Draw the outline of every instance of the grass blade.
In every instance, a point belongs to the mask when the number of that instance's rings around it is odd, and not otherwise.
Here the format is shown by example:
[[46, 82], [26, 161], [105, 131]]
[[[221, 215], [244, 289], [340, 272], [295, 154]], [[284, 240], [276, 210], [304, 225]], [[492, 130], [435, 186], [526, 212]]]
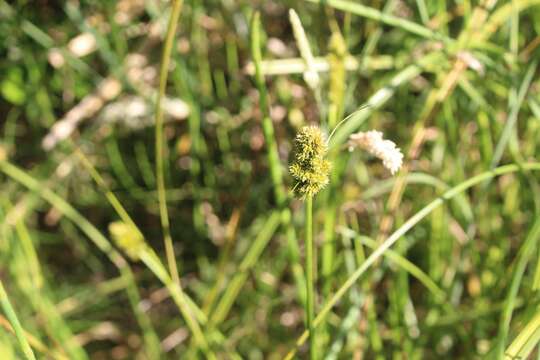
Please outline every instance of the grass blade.
[[505, 307], [502, 312], [498, 336], [498, 350], [497, 359], [503, 359], [504, 355], [504, 351], [512, 317], [514, 306], [518, 292], [527, 264], [535, 249], [540, 237], [540, 218], [537, 217], [520, 250], [511, 283], [506, 300]]
[[451, 43], [453, 40], [426, 27], [405, 19], [390, 15], [373, 8], [355, 2], [344, 0], [306, 0], [306, 1], [319, 4], [323, 4], [344, 11], [370, 19], [389, 25], [428, 39], [444, 41], [446, 43]]
[[2, 308], [13, 328], [15, 332], [15, 334], [23, 353], [27, 359], [31, 360], [35, 360], [36, 358], [26, 338], [24, 331], [7, 295], [7, 294], [1, 281], [0, 282], [0, 304]]
[[518, 117], [519, 111], [529, 88], [537, 67], [538, 61], [533, 61], [529, 66], [519, 89], [517, 99], [511, 105], [510, 113], [506, 121], [500, 138], [495, 149], [491, 164], [491, 168], [496, 167], [499, 163], [509, 141]]
[[279, 212], [274, 211], [267, 220], [258, 234], [239, 266], [237, 271], [229, 283], [225, 292], [221, 298], [214, 311], [211, 315], [209, 321], [211, 325], [215, 325], [219, 324], [225, 320], [232, 306], [244, 284], [247, 279], [248, 271], [255, 265], [263, 251], [275, 232], [279, 224], [281, 216]]
[[161, 61], [159, 81], [159, 89], [156, 101], [155, 112], [155, 145], [156, 177], [160, 217], [164, 239], [165, 249], [169, 270], [174, 281], [180, 283], [178, 271], [170, 229], [170, 224], [167, 206], [164, 166], [164, 155], [165, 151], [164, 147], [163, 128], [163, 109], [161, 105], [162, 100], [165, 96], [169, 68], [172, 49], [178, 21], [180, 16], [183, 0], [174, 0], [167, 30]]
[[505, 353], [505, 360], [522, 359], [527, 359], [530, 354], [534, 348], [540, 341], [540, 312], [537, 313], [531, 320], [523, 329], [509, 346]]
[[[282, 166], [280, 162], [274, 127], [271, 118], [267, 91], [264, 76], [262, 71], [261, 34], [260, 14], [255, 12], [251, 20], [250, 47], [256, 74], [254, 78], [259, 94], [260, 107], [263, 115], [262, 123], [263, 133], [266, 145], [267, 159], [273, 186], [275, 199], [278, 206], [282, 212], [282, 223], [286, 232], [287, 243], [293, 275], [298, 289], [303, 289], [305, 286], [305, 279], [303, 270], [300, 264], [300, 254], [298, 242], [294, 228], [292, 225], [292, 218], [290, 209], [286, 206], [287, 200], [287, 196], [284, 186]], [[299, 298], [303, 302], [305, 297], [303, 292], [299, 292]]]
[[121, 255], [102, 234], [99, 230], [66, 201], [50, 190], [41, 186], [40, 182], [13, 165], [5, 161], [0, 161], [0, 170], [13, 179], [29, 189], [34, 191], [74, 223], [109, 259], [118, 269], [123, 278], [126, 280], [126, 290], [130, 303], [140, 327], [147, 335], [151, 330], [151, 324], [146, 314], [139, 308], [140, 296], [131, 269], [126, 261]]

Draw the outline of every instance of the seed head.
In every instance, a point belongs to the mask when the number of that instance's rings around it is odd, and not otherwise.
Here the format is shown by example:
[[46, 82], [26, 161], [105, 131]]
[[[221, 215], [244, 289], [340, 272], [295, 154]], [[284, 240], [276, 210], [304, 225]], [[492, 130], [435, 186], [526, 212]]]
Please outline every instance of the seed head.
[[294, 144], [294, 160], [288, 169], [295, 181], [293, 189], [296, 195], [303, 199], [309, 196], [313, 196], [328, 184], [329, 180], [329, 173], [331, 166], [330, 162], [324, 158], [327, 151], [327, 145], [323, 134], [319, 128], [315, 126], [306, 126], [301, 129], [296, 136]]
[[380, 131], [372, 130], [367, 132], [360, 132], [350, 135], [348, 143], [349, 151], [351, 151], [358, 147], [366, 151], [376, 157], [382, 160], [384, 166], [394, 175], [401, 167], [403, 160], [403, 154], [393, 141], [383, 139], [383, 135]]
[[144, 239], [143, 235], [135, 228], [121, 221], [117, 221], [109, 224], [109, 231], [114, 241], [131, 259], [135, 261], [139, 260], [140, 254], [147, 246]]

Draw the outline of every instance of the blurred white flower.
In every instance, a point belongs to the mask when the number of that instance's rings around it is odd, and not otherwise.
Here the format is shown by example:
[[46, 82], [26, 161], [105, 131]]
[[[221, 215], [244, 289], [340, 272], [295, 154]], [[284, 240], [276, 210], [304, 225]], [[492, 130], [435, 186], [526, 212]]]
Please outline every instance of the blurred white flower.
[[383, 135], [380, 131], [372, 130], [365, 132], [360, 132], [350, 135], [348, 143], [349, 151], [353, 151], [357, 147], [368, 152], [382, 161], [384, 166], [394, 175], [399, 170], [402, 165], [403, 159], [403, 154], [393, 141], [383, 139]]
[[96, 39], [92, 33], [86, 32], [81, 34], [70, 40], [67, 47], [72, 54], [77, 57], [83, 57], [91, 53], [97, 49], [97, 43]]

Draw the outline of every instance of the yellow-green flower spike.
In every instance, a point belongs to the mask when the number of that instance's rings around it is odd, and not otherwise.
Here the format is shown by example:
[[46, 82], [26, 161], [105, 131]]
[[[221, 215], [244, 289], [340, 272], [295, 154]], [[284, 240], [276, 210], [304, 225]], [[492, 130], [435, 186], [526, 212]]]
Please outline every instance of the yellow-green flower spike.
[[139, 260], [141, 251], [145, 250], [146, 246], [147, 246], [143, 237], [141, 233], [135, 228], [121, 221], [117, 221], [109, 224], [109, 231], [113, 239], [117, 246], [123, 250], [132, 260], [137, 261]]
[[294, 160], [288, 169], [295, 181], [293, 189], [296, 195], [303, 199], [309, 196], [313, 196], [328, 184], [331, 165], [325, 158], [327, 151], [327, 144], [324, 135], [318, 127], [314, 126], [306, 126], [299, 131], [295, 139], [294, 148]]

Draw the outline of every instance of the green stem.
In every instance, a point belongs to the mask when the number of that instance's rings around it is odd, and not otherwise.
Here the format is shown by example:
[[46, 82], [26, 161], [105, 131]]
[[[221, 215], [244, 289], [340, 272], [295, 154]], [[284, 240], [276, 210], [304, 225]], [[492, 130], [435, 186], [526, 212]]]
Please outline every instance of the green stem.
[[[209, 349], [208, 343], [197, 321], [193, 316], [192, 311], [189, 310], [190, 305], [192, 309], [196, 307], [195, 303], [190, 304], [190, 299], [183, 291], [179, 283], [172, 278], [167, 272], [158, 257], [153, 251], [147, 250], [141, 255], [141, 259], [147, 266], [163, 283], [169, 291], [174, 301], [177, 305], [197, 343], [208, 359], [213, 359], [216, 357]], [[76, 147], [75, 152], [94, 180], [103, 190], [106, 197], [124, 223], [128, 224], [144, 238], [142, 233], [118, 199], [110, 190], [101, 176], [81, 150]], [[133, 292], [130, 296], [130, 301], [134, 299], [134, 303], [139, 304], [138, 292]], [[149, 320], [140, 324], [145, 328], [152, 329]], [[128, 279], [132, 279], [132, 273], [124, 274]], [[134, 298], [132, 296], [138, 296]]]
[[173, 300], [176, 304], [185, 320], [188, 327], [192, 333], [195, 342], [204, 354], [206, 359], [215, 360], [216, 356], [211, 350], [205, 335], [195, 317], [196, 315], [193, 311], [194, 306], [190, 306], [188, 299], [181, 287], [170, 278], [159, 258], [152, 250], [142, 251], [140, 255], [141, 260], [162, 282], [168, 289]]
[[513, 313], [520, 285], [528, 263], [537, 245], [540, 235], [540, 218], [537, 218], [531, 228], [521, 249], [517, 259], [514, 272], [506, 299], [505, 307], [502, 312], [497, 339], [498, 339], [496, 359], [505, 359], [505, 349]]
[[307, 328], [309, 331], [309, 348], [310, 360], [315, 360], [315, 344], [316, 346], [314, 327], [313, 320], [314, 322], [314, 300], [315, 296], [314, 285], [314, 270], [313, 237], [313, 221], [312, 217], [313, 207], [313, 196], [307, 196], [305, 204], [305, 211], [306, 218], [305, 222], [306, 242], [305, 268], [306, 274], [306, 293], [307, 297], [306, 306], [306, 318]]
[[[265, 141], [270, 173], [273, 185], [275, 200], [279, 208], [282, 212], [282, 224], [285, 230], [289, 254], [292, 265], [291, 266], [296, 285], [298, 289], [303, 289], [304, 279], [304, 275], [300, 263], [299, 246], [294, 227], [291, 221], [292, 217], [290, 209], [286, 206], [287, 202], [287, 195], [284, 191], [282, 166], [280, 162], [277, 143], [273, 124], [271, 119], [268, 96], [264, 76], [262, 69], [262, 60], [260, 32], [260, 14], [256, 12], [252, 16], [251, 25], [250, 41], [251, 53], [255, 69], [254, 80], [259, 93], [260, 108], [263, 114], [262, 125]], [[299, 291], [299, 299], [304, 304], [304, 297], [302, 291]]]
[[169, 270], [174, 281], [180, 285], [180, 282], [170, 230], [170, 225], [166, 199], [166, 192], [164, 174], [164, 150], [163, 127], [163, 110], [161, 106], [162, 99], [165, 95], [169, 67], [171, 54], [178, 21], [183, 1], [177, 0], [173, 2], [171, 14], [167, 30], [163, 52], [161, 60], [160, 73], [159, 89], [156, 101], [155, 120], [156, 124], [155, 126], [156, 174], [159, 208], [161, 224], [163, 231], [165, 249]]
[[256, 11], [252, 17], [251, 28], [251, 51], [255, 69], [255, 81], [259, 94], [260, 108], [263, 114], [262, 124], [263, 132], [265, 138], [267, 150], [267, 158], [269, 163], [271, 180], [272, 179], [276, 201], [279, 207], [283, 206], [286, 201], [286, 195], [283, 186], [283, 179], [281, 166], [275, 137], [273, 124], [270, 115], [268, 96], [264, 78], [261, 68], [262, 58], [260, 40], [260, 14]]
[[439, 40], [447, 44], [452, 44], [455, 40], [432, 30], [422, 25], [416, 23], [378, 10], [374, 8], [351, 1], [345, 0], [305, 0], [308, 2], [320, 4], [323, 4], [345, 12], [349, 12], [356, 15], [377, 21], [392, 26], [428, 39]]
[[[47, 187], [43, 187], [40, 182], [14, 165], [5, 161], [0, 161], [0, 171], [37, 194], [43, 199], [53, 206], [67, 218], [71, 220], [109, 259], [118, 269], [122, 276], [126, 281], [125, 291], [127, 292], [129, 300], [141, 328], [145, 334], [153, 333], [153, 335], [148, 335], [157, 339], [149, 318], [138, 306], [139, 301], [132, 301], [134, 294], [140, 295], [130, 267], [126, 260], [121, 255], [102, 234], [99, 230], [67, 202]], [[158, 347], [159, 343], [153, 346]]]
[[25, 336], [24, 331], [14, 310], [9, 299], [1, 281], [0, 282], [0, 304], [10, 323], [14, 330], [17, 339], [26, 358], [31, 360], [35, 360], [36, 358]]

